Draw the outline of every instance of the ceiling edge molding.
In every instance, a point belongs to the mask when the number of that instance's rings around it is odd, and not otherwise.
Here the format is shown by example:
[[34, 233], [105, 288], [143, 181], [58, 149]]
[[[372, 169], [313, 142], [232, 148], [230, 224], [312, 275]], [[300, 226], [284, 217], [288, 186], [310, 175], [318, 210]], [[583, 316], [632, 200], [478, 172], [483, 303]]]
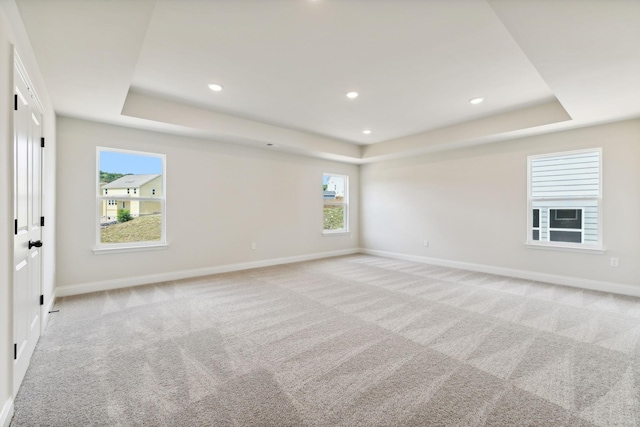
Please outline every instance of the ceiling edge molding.
[[555, 98], [548, 102], [478, 119], [367, 146], [362, 146], [326, 137], [266, 124], [181, 103], [130, 89], [122, 109], [122, 116], [154, 122], [163, 127], [170, 126], [182, 134], [266, 148], [267, 144], [273, 144], [269, 149], [349, 163], [362, 164], [428, 153], [454, 149], [546, 132], [572, 124], [571, 117]]
[[363, 147], [363, 153], [362, 158], [365, 163], [421, 153], [440, 151], [459, 148], [465, 146], [496, 141], [520, 134], [524, 131], [535, 133], [536, 128], [543, 132], [542, 127], [564, 122], [570, 122], [572, 118], [558, 101], [555, 99], [552, 101], [474, 120], [404, 137], [386, 141]]
[[206, 135], [213, 139], [252, 141], [256, 144], [273, 144], [279, 148], [288, 151], [303, 153], [320, 157], [339, 158], [343, 161], [358, 162], [361, 158], [361, 146], [339, 140], [258, 122], [230, 115], [224, 114], [142, 93], [130, 89], [121, 111], [122, 115], [196, 130], [202, 135]]

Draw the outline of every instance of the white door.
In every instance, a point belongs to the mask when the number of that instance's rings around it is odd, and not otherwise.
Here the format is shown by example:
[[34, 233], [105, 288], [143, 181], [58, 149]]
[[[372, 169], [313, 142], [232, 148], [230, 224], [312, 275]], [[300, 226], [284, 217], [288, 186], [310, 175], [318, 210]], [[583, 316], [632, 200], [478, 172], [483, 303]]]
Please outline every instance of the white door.
[[28, 78], [22, 74], [21, 69], [16, 63], [14, 67], [15, 97], [14, 102], [14, 216], [15, 220], [13, 304], [14, 316], [14, 366], [13, 391], [15, 395], [24, 377], [40, 333], [41, 260], [42, 256], [41, 241], [41, 209], [42, 191], [41, 170], [42, 166], [41, 129], [41, 115], [34, 99], [27, 86]]

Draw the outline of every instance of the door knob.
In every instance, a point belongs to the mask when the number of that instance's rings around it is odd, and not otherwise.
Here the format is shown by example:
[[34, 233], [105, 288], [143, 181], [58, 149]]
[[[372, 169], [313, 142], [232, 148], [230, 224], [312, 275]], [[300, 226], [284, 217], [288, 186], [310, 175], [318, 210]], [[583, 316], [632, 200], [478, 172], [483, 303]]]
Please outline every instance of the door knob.
[[35, 247], [39, 248], [42, 247], [43, 244], [42, 243], [40, 240], [36, 241], [35, 242], [30, 240], [28, 244], [29, 249], [33, 248], [31, 247]]

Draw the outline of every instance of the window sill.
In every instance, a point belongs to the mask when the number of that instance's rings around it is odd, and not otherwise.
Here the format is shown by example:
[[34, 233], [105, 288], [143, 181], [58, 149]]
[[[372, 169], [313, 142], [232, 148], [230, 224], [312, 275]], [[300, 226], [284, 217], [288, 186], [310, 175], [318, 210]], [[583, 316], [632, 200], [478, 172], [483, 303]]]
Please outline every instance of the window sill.
[[169, 244], [155, 244], [151, 245], [128, 246], [108, 247], [101, 247], [93, 249], [94, 254], [99, 255], [114, 253], [118, 253], [137, 252], [143, 251], [164, 250], [168, 248]]
[[599, 246], [595, 246], [591, 247], [587, 246], [572, 246], [560, 245], [535, 243], [525, 243], [525, 247], [532, 249], [537, 249], [557, 251], [582, 253], [601, 254], [605, 254], [605, 249]]
[[332, 231], [328, 231], [326, 230], [322, 232], [323, 236], [340, 236], [349, 235], [352, 233], [349, 231], [342, 230]]

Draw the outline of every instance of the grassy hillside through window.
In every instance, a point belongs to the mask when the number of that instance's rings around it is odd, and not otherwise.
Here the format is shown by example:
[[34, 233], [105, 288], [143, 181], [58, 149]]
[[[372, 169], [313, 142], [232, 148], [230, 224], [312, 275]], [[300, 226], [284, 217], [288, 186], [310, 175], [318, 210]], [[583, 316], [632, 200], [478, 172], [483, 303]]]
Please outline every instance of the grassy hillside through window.
[[324, 230], [340, 230], [344, 229], [344, 207], [337, 205], [324, 205]]
[[136, 242], [161, 241], [161, 215], [148, 215], [131, 219], [130, 221], [107, 226], [101, 229], [101, 243], [125, 243]]

